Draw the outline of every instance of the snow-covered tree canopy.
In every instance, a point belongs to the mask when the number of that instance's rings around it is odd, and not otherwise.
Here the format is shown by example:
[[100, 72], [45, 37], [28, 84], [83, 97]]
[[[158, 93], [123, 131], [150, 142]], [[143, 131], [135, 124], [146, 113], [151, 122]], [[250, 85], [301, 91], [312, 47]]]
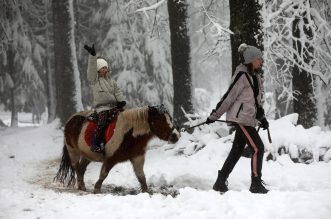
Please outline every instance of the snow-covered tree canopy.
[[173, 94], [172, 87], [172, 80], [170, 60], [169, 33], [166, 29], [168, 25], [167, 17], [166, 4], [159, 3], [156, 7], [152, 7], [155, 1], [114, 1], [110, 5], [108, 1], [99, 1], [98, 8], [94, 9], [92, 20], [94, 24], [93, 30], [98, 33], [96, 37], [90, 37], [90, 43], [95, 43], [98, 55], [105, 57], [110, 64], [112, 71], [111, 76], [115, 78], [125, 95], [130, 106], [137, 106], [149, 104], [158, 104], [163, 103], [170, 109], [172, 109], [172, 98]]
[[[170, 110], [172, 106], [173, 90], [170, 49], [169, 25], [166, 0], [120, 0], [112, 1], [98, 0], [92, 1], [80, 0], [75, 2], [76, 28], [75, 32], [78, 60], [84, 94], [90, 90], [83, 76], [85, 75], [88, 55], [83, 48], [84, 44], [95, 44], [98, 54], [105, 57], [109, 61], [113, 76], [125, 93], [129, 106], [164, 103]], [[265, 78], [267, 90], [277, 94], [269, 97], [291, 105], [293, 100], [293, 66], [298, 66], [313, 78], [312, 86], [316, 96], [324, 97], [324, 103], [318, 103], [325, 119], [330, 118], [331, 106], [330, 82], [331, 76], [331, 0], [259, 0], [262, 6], [265, 60]], [[24, 101], [23, 95], [45, 96], [46, 70], [45, 59], [49, 60], [49, 66], [53, 65], [52, 36], [45, 31], [51, 29], [51, 18], [47, 27], [46, 19], [50, 14], [46, 7], [51, 1], [39, 0], [14, 1], [4, 0], [0, 2], [0, 71], [0, 83], [1, 101], [8, 107], [8, 87], [17, 87], [17, 96]], [[203, 104], [195, 103], [195, 107], [204, 106], [203, 111], [210, 110], [226, 90], [231, 76], [231, 54], [229, 22], [229, 0], [188, 0], [189, 32], [191, 47], [192, 88], [197, 90], [197, 94], [204, 94]], [[7, 70], [8, 61], [7, 52], [11, 45], [15, 53], [15, 67], [16, 77]], [[293, 34], [296, 29], [302, 33], [299, 38]], [[302, 44], [301, 50], [297, 50], [296, 44]], [[85, 106], [90, 105], [86, 100]], [[292, 28], [295, 21], [296, 28]]]
[[[322, 80], [325, 85], [330, 87], [331, 83], [331, 24], [327, 20], [326, 14], [329, 9], [325, 8], [325, 1], [293, 0], [286, 0], [282, 1], [274, 0], [265, 1], [264, 13], [265, 53], [266, 67], [271, 76], [278, 85], [285, 89], [283, 95], [292, 96], [291, 83], [290, 83], [292, 67], [297, 64], [301, 69], [314, 76]], [[299, 39], [293, 35], [293, 22], [298, 18], [298, 27], [302, 33], [310, 32], [308, 34], [301, 34]], [[295, 50], [293, 45], [299, 42], [303, 45], [301, 51]], [[309, 57], [309, 62], [304, 61]], [[305, 48], [313, 48], [311, 51]]]
[[[12, 81], [15, 88], [16, 96], [17, 99], [22, 99], [18, 102], [23, 102], [27, 99], [35, 98], [41, 102], [45, 102], [45, 89], [43, 79], [43, 62], [42, 58], [44, 55], [44, 39], [40, 32], [45, 26], [43, 10], [43, 4], [39, 1], [17, 1], [3, 0], [0, 5], [0, 19], [1, 27], [0, 36], [1, 40], [0, 45], [0, 57], [3, 65], [0, 65], [1, 76], [0, 79], [4, 82], [4, 86], [9, 85], [8, 78]], [[15, 72], [8, 72], [8, 59], [12, 59]], [[13, 57], [9, 57], [10, 50], [13, 51]]]

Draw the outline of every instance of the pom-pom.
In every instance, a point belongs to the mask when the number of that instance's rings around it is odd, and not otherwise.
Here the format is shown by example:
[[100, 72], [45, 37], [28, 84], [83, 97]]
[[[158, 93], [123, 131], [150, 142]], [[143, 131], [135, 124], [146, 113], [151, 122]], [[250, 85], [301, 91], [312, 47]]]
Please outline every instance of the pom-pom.
[[248, 47], [246, 43], [242, 43], [238, 48], [238, 52], [240, 53], [244, 53], [242, 52]]

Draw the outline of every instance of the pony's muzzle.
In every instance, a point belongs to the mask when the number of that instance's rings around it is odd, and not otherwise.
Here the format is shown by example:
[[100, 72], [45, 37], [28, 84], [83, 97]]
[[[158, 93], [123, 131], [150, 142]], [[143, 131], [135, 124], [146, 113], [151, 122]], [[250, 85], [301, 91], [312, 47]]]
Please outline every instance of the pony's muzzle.
[[169, 135], [168, 142], [171, 143], [175, 143], [179, 140], [180, 136], [180, 134], [175, 128], [170, 136]]

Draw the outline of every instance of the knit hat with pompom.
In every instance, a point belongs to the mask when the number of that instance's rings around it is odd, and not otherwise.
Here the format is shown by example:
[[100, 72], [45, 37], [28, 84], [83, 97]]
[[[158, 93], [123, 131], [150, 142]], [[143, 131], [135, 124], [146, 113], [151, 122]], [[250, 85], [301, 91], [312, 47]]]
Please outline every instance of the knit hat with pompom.
[[98, 72], [101, 68], [106, 67], [108, 68], [108, 64], [107, 61], [102, 58], [98, 58], [97, 61], [97, 70]]
[[262, 58], [263, 56], [262, 52], [257, 48], [253, 46], [248, 45], [244, 43], [239, 46], [238, 50], [241, 60], [242, 63], [244, 64], [248, 64], [254, 61], [255, 59]]

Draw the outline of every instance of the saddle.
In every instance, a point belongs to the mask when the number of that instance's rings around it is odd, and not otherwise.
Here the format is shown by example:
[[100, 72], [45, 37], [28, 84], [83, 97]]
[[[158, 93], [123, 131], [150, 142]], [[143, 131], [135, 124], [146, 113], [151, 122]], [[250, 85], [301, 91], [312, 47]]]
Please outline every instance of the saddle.
[[[93, 113], [87, 116], [88, 124], [85, 132], [84, 139], [85, 137], [85, 141], [90, 147], [92, 144], [93, 137], [96, 127], [97, 129], [98, 114], [95, 112], [93, 112]], [[118, 112], [117, 110], [109, 110], [108, 124], [106, 128], [105, 129], [103, 136], [103, 142], [108, 142], [112, 137], [114, 133], [114, 128], [115, 130], [117, 120]]]

